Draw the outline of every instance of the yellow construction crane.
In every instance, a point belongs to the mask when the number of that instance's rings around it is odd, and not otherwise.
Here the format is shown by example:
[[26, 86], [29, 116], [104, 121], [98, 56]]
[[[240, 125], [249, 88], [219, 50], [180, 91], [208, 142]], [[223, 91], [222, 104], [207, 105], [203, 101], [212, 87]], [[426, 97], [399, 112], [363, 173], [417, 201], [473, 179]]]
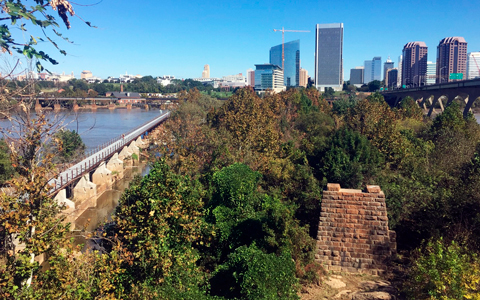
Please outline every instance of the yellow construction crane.
[[278, 32], [276, 31], [282, 32], [282, 71], [284, 71], [284, 33], [287, 32], [309, 32], [311, 31], [299, 30], [285, 30], [283, 26], [282, 29], [274, 29], [274, 32]]

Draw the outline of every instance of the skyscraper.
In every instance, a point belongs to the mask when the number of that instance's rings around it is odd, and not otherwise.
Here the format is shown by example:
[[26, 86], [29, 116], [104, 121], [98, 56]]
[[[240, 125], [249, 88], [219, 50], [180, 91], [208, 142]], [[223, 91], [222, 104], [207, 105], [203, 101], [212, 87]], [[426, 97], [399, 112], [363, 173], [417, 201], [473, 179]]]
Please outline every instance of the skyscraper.
[[409, 86], [420, 86], [425, 85], [426, 78], [427, 72], [427, 58], [428, 48], [424, 42], [420, 42], [416, 41], [405, 44], [402, 53], [403, 57], [402, 70], [402, 85]]
[[372, 81], [376, 80], [380, 81], [382, 80], [381, 73], [381, 57], [375, 57], [371, 60], [366, 60], [364, 63], [364, 83], [367, 84]]
[[316, 24], [316, 31], [315, 54], [315, 88], [322, 90], [326, 87], [331, 87], [335, 90], [342, 90], [343, 84], [343, 23], [334, 23], [330, 24]]
[[387, 74], [385, 80], [385, 84], [389, 90], [397, 87], [397, 86], [398, 68], [395, 68], [386, 70], [386, 71]]
[[383, 79], [385, 83], [386, 85], [387, 83], [387, 79], [386, 81], [387, 75], [387, 70], [395, 68], [394, 67], [394, 63], [390, 58], [389, 56], [387, 60], [384, 64], [384, 74]]
[[[299, 86], [300, 66], [300, 40], [296, 40], [290, 42], [284, 43], [284, 82], [284, 86]], [[282, 66], [282, 44], [270, 48], [270, 63], [275, 65]]]
[[372, 60], [367, 60], [365, 61], [364, 62], [364, 73], [363, 82], [364, 84], [368, 84], [369, 82], [373, 81], [373, 73], [372, 64]]
[[467, 54], [467, 78], [465, 79], [472, 79], [479, 78], [480, 76], [480, 52], [471, 52]]
[[350, 84], [353, 85], [360, 86], [362, 85], [364, 81], [363, 76], [364, 78], [364, 67], [357, 67], [355, 68], [350, 70]]
[[308, 83], [308, 71], [302, 68], [300, 68], [300, 73], [299, 86], [306, 87], [307, 87]]
[[463, 37], [448, 37], [441, 40], [437, 48], [437, 64], [436, 66], [437, 70], [436, 74], [437, 74], [436, 82], [438, 83], [451, 81], [454, 79], [450, 79], [450, 74], [455, 73], [463, 73], [463, 79], [467, 78], [466, 77], [466, 71], [467, 49], [467, 43]]
[[372, 80], [375, 80], [382, 81], [382, 64], [381, 57], [374, 57], [372, 61]]
[[210, 78], [210, 68], [208, 64], [204, 65], [204, 71], [202, 73], [202, 78]]
[[402, 75], [403, 59], [403, 55], [400, 55], [398, 61], [398, 66], [397, 81], [397, 85], [398, 87], [402, 87]]
[[436, 79], [436, 63], [429, 61], [427, 61], [427, 72], [426, 85], [436, 84], [435, 83]]

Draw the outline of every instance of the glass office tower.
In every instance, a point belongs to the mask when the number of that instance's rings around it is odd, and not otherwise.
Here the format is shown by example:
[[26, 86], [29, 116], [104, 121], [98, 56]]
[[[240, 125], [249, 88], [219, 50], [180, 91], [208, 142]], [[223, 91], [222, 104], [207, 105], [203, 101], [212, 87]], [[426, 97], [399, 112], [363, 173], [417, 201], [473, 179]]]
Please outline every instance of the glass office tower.
[[322, 90], [326, 87], [331, 87], [335, 90], [342, 90], [343, 84], [343, 23], [334, 23], [330, 24], [316, 24], [315, 63], [315, 84], [316, 88]]
[[[299, 86], [300, 66], [300, 40], [293, 40], [295, 41], [288, 42], [284, 44], [284, 55], [285, 59], [284, 66], [284, 84], [286, 87], [291, 86]], [[270, 64], [276, 65], [282, 67], [282, 44], [270, 48]]]

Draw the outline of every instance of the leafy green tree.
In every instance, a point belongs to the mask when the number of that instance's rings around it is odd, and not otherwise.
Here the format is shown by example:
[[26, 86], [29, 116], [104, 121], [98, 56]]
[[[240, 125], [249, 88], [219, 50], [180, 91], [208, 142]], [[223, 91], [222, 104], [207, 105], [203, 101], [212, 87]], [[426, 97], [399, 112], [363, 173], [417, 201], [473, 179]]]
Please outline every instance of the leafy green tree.
[[320, 154], [319, 173], [324, 177], [326, 182], [332, 182], [339, 183], [347, 188], [358, 188], [367, 184], [371, 184], [374, 177], [383, 167], [383, 157], [376, 148], [371, 145], [367, 138], [356, 132], [346, 129], [335, 132], [329, 143], [330, 147], [326, 148], [325, 152]]
[[295, 267], [290, 255], [287, 252], [280, 255], [273, 253], [267, 254], [260, 250], [254, 244], [249, 246], [242, 246], [236, 249], [228, 258], [225, 264], [221, 265], [216, 272], [212, 280], [212, 289], [215, 295], [223, 296], [229, 299], [299, 299], [296, 288], [298, 281], [295, 277]]
[[329, 98], [334, 96], [334, 89], [330, 87], [325, 87], [324, 94], [325, 97]]
[[192, 247], [202, 240], [202, 231], [204, 224], [202, 217], [202, 201], [204, 192], [200, 184], [186, 177], [174, 174], [162, 158], [153, 165], [148, 175], [130, 187], [121, 198], [114, 217], [115, 227], [115, 232], [124, 246], [135, 258], [127, 270], [127, 276], [124, 283], [127, 288], [131, 285], [143, 282], [149, 286], [171, 286], [183, 291], [201, 286], [202, 278], [196, 263], [199, 258], [199, 253]]
[[[56, 18], [49, 14], [47, 8], [57, 11], [59, 16], [67, 28], [71, 28], [68, 15], [73, 16], [75, 15], [72, 4], [68, 1], [43, 1], [45, 0], [17, 1], [3, 0], [0, 2], [2, 6], [2, 20], [9, 22], [1, 25], [2, 29], [0, 32], [0, 45], [1, 49], [9, 53], [14, 51], [24, 55], [30, 59], [35, 59], [47, 61], [53, 64], [58, 63], [46, 53], [42, 51], [37, 50], [37, 43], [46, 41], [42, 38], [30, 35], [29, 41], [24, 43], [19, 43], [11, 34], [11, 28], [18, 25], [22, 31], [28, 31], [29, 26], [39, 26], [45, 34], [48, 41], [64, 55], [66, 55], [65, 51], [60, 49], [57, 43], [47, 35], [47, 32], [54, 33], [55, 35], [68, 41], [58, 30], [59, 26]], [[36, 66], [39, 72], [44, 69], [40, 61], [37, 61]], [[91, 26], [91, 22], [84, 22], [89, 26]]]
[[381, 82], [377, 80], [375, 80], [368, 83], [368, 91], [371, 92], [375, 92], [379, 90], [381, 86]]
[[73, 162], [84, 154], [86, 147], [81, 138], [79, 134], [74, 130], [60, 129], [53, 135], [52, 139], [46, 147], [47, 151], [56, 153], [55, 157], [53, 158], [53, 162], [58, 163], [64, 163]]
[[12, 165], [12, 163], [10, 159], [10, 151], [4, 139], [1, 139], [0, 142], [0, 185], [3, 185], [6, 181], [11, 179], [14, 174], [14, 169]]

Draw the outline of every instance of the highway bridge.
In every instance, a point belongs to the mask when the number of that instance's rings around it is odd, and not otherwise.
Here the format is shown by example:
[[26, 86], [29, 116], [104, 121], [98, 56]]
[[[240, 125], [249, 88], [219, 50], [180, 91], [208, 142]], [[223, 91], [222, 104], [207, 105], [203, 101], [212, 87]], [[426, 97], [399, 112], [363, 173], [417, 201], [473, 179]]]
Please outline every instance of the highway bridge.
[[437, 106], [443, 112], [444, 108], [444, 104], [448, 105], [456, 99], [464, 102], [463, 114], [466, 116], [473, 106], [474, 108], [479, 101], [475, 102], [480, 96], [480, 79], [474, 79], [472, 80], [467, 80], [442, 83], [431, 85], [427, 85], [419, 87], [406, 89], [399, 89], [381, 92], [388, 104], [394, 106], [398, 105], [404, 98], [408, 96], [413, 98], [425, 111], [428, 116], [431, 116]]

